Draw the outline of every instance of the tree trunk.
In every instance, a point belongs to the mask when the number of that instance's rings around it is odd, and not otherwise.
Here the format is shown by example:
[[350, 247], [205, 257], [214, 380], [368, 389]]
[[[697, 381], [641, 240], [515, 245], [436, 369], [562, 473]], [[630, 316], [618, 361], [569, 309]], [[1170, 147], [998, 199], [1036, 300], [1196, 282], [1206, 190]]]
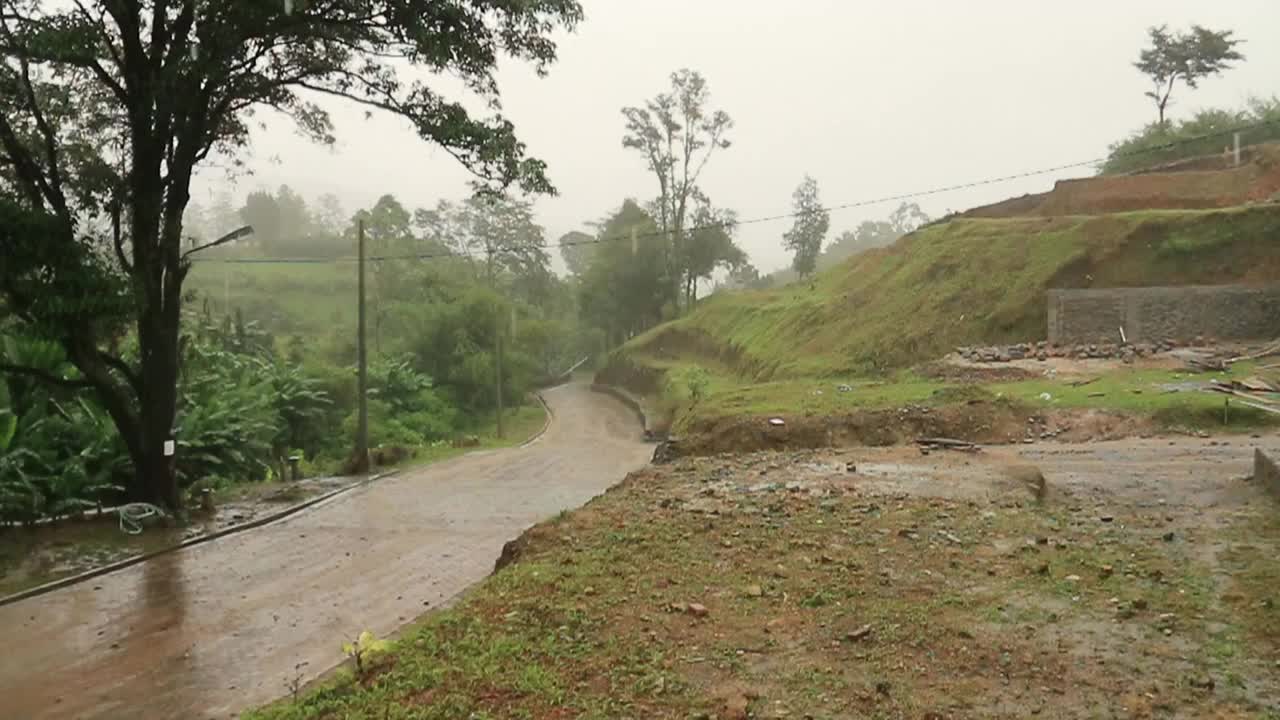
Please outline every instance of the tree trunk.
[[176, 510], [182, 508], [176, 473], [176, 447], [174, 456], [165, 455], [166, 443], [174, 439], [180, 359], [181, 290], [185, 274], [181, 259], [182, 214], [188, 201], [187, 180], [191, 166], [172, 168], [167, 197], [161, 177], [159, 161], [161, 142], [138, 137], [135, 141], [135, 164], [130, 179], [131, 240], [134, 254], [133, 275], [138, 311], [137, 329], [141, 357], [138, 396], [138, 437], [136, 450], [132, 451], [138, 485], [145, 493], [145, 500]]
[[[145, 489], [148, 501], [176, 510], [182, 508], [176, 473], [176, 447], [174, 456], [165, 456], [165, 444], [174, 439], [174, 423], [176, 418], [177, 388], [179, 365], [176, 321], [172, 326], [152, 333], [153, 341], [142, 346], [149, 349], [143, 354], [142, 375], [145, 380], [139, 400], [139, 441], [138, 456], [134, 460], [138, 484]], [[145, 316], [140, 321], [140, 325], [150, 319]]]

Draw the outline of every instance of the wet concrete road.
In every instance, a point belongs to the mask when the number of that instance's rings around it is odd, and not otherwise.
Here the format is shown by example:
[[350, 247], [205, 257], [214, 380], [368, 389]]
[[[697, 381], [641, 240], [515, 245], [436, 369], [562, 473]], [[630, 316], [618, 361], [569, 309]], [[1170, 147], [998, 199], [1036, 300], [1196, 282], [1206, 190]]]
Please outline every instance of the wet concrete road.
[[642, 443], [637, 419], [615, 399], [572, 384], [545, 393], [555, 419], [545, 436], [526, 448], [475, 454], [379, 481], [278, 522], [176, 552], [65, 589], [0, 608], [0, 716], [3, 720], [62, 718], [227, 718], [288, 693], [285, 684], [300, 671], [306, 680], [339, 663], [341, 643], [365, 629], [384, 636], [487, 576], [503, 544], [529, 525], [583, 503], [646, 462], [652, 448]]

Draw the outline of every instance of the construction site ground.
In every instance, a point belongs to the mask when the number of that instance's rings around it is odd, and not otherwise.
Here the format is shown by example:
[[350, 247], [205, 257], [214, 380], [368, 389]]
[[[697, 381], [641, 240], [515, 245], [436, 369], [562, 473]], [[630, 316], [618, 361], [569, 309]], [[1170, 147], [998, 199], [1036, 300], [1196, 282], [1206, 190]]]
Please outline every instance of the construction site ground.
[[686, 458], [644, 469], [585, 507], [532, 529], [503, 555], [510, 565], [476, 588], [457, 607], [430, 616], [360, 674], [259, 713], [260, 718], [901, 718], [1280, 718], [1280, 505], [1250, 478], [1254, 447], [1280, 451], [1280, 437], [1136, 439], [1078, 444], [1047, 442], [968, 453], [899, 447], [804, 450]]

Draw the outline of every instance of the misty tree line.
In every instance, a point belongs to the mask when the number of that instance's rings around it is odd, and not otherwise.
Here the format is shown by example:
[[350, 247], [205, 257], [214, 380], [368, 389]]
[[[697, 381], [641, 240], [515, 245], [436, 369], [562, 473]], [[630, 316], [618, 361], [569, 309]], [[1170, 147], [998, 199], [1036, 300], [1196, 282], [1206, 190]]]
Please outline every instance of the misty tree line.
[[[5, 390], [0, 418], [0, 500], [8, 512], [39, 516], [67, 503], [92, 502], [104, 486], [114, 499], [145, 500], [178, 510], [188, 485], [203, 478], [250, 479], [263, 476], [275, 433], [292, 427], [282, 444], [316, 434], [338, 445], [339, 408], [353, 383], [346, 363], [298, 378], [312, 354], [280, 338], [255, 340], [258, 330], [231, 317], [200, 319], [199, 308], [188, 307], [187, 281], [199, 258], [184, 224], [194, 174], [214, 157], [237, 163], [250, 144], [251, 116], [268, 108], [290, 118], [304, 135], [320, 143], [334, 142], [331, 118], [312, 93], [403, 118], [427, 143], [441, 147], [471, 172], [478, 184], [493, 191], [555, 192], [544, 162], [528, 155], [511, 122], [500, 114], [494, 71], [504, 57], [543, 70], [556, 59], [555, 34], [580, 22], [583, 8], [571, 0], [494, 3], [405, 0], [389, 18], [379, 3], [214, 3], [180, 0], [143, 9], [136, 1], [6, 4], [0, 38], [0, 273], [0, 329]], [[428, 377], [422, 369], [442, 357], [385, 358], [381, 396], [391, 419], [426, 413], [408, 429], [420, 438], [441, 414], [428, 410], [440, 396], [453, 408], [478, 407], [482, 395], [468, 391], [467, 379], [487, 374], [480, 348], [492, 342], [506, 279], [494, 273], [492, 284], [455, 287], [413, 340], [436, 350], [432, 332], [445, 337], [437, 352], [451, 354], [450, 373]], [[101, 445], [57, 442], [57, 422], [88, 426], [90, 414], [108, 429]], [[443, 73], [461, 80], [486, 114], [476, 114], [423, 80]], [[271, 403], [297, 390], [297, 404], [277, 408]], [[333, 393], [315, 393], [328, 377], [335, 380]], [[281, 385], [270, 392], [260, 384], [275, 378]], [[92, 478], [61, 489], [71, 476]]]
[[[627, 200], [584, 233], [563, 252], [572, 277], [556, 278], [527, 198], [555, 192], [545, 163], [529, 154], [501, 108], [494, 73], [501, 57], [544, 71], [556, 59], [555, 35], [582, 20], [580, 3], [564, 0], [507, 3], [403, 1], [393, 18], [365, 0], [336, 4], [211, 3], [177, 0], [141, 12], [139, 2], [87, 0], [76, 3], [6, 3], [0, 46], [0, 400], [0, 508], [11, 517], [36, 518], [107, 498], [146, 500], [177, 510], [192, 483], [267, 477], [275, 458], [294, 449], [335, 461], [343, 455], [353, 408], [350, 333], [338, 322], [323, 336], [299, 334], [281, 324], [284, 313], [260, 318], [213, 310], [189, 281], [201, 258], [223, 252], [318, 258], [349, 254], [353, 221], [331, 197], [308, 204], [289, 188], [251, 194], [242, 206], [191, 206], [191, 178], [214, 157], [232, 161], [249, 151], [252, 114], [269, 108], [291, 118], [305, 137], [332, 144], [334, 124], [314, 93], [407, 120], [424, 142], [441, 147], [467, 169], [484, 192], [469, 200], [411, 211], [390, 195], [359, 211], [375, 254], [442, 252], [440, 261], [373, 264], [375, 442], [426, 443], [473, 426], [494, 402], [495, 345], [505, 337], [512, 354], [502, 373], [512, 399], [568, 355], [606, 348], [696, 305], [700, 284], [720, 273], [756, 283], [758, 275], [734, 240], [736, 214], [716, 203], [699, 183], [708, 164], [730, 150], [733, 120], [712, 104], [705, 78], [689, 69], [673, 73], [669, 89], [624, 111], [623, 145], [642, 159], [654, 182], [651, 200]], [[1137, 64], [1151, 79], [1160, 121], [1128, 143], [1146, 143], [1187, 130], [1165, 117], [1174, 90], [1220, 73], [1242, 58], [1230, 33], [1196, 28], [1181, 34], [1159, 28]], [[782, 238], [795, 254], [794, 271], [807, 276], [835, 256], [913, 227], [921, 219], [909, 208], [887, 228], [861, 226], [823, 250], [829, 222], [812, 181], [795, 193], [796, 223]], [[422, 80], [444, 73], [461, 79], [489, 115], [477, 115]], [[317, 305], [332, 299], [335, 287], [281, 289], [278, 276], [258, 297]], [[221, 228], [253, 224], [256, 237], [238, 246], [203, 247]], [[1271, 118], [1275, 102], [1249, 111]]]

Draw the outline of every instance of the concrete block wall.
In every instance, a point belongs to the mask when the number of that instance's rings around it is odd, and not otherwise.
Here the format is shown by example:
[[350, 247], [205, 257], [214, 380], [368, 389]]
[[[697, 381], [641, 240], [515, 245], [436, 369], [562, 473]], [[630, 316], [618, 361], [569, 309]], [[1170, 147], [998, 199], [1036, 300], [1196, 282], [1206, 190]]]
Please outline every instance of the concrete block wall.
[[1224, 340], [1269, 339], [1280, 337], [1280, 285], [1255, 287], [1235, 285], [1098, 289], [1061, 289], [1048, 291], [1048, 340], [1056, 344], [1119, 343], [1121, 326], [1129, 342], [1155, 342], [1166, 339], [1187, 341], [1199, 336]]
[[1280, 500], [1280, 471], [1273, 460], [1260, 449], [1255, 449], [1254, 480], [1261, 483], [1267, 490]]

